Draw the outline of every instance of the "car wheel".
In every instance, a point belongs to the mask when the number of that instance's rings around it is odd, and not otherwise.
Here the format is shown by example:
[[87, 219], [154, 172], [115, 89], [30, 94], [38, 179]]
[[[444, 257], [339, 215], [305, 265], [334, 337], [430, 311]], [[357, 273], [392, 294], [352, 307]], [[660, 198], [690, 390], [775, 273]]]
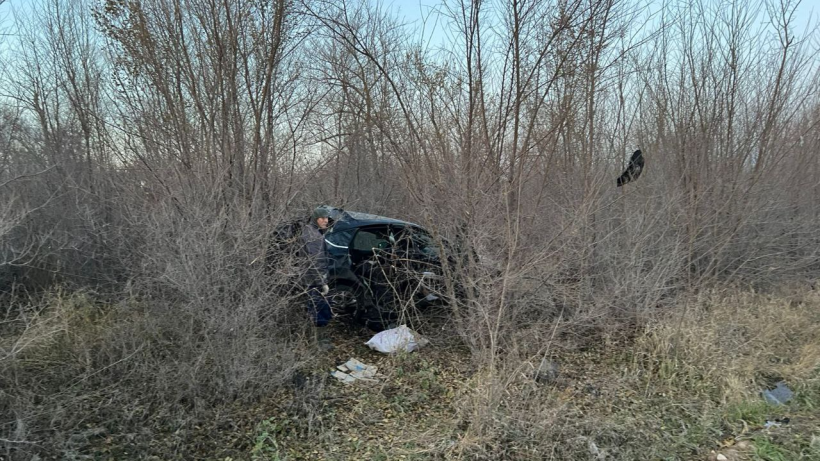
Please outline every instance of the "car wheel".
[[352, 286], [338, 284], [331, 292], [331, 308], [334, 316], [339, 317], [353, 315], [359, 307], [360, 303], [355, 290]]

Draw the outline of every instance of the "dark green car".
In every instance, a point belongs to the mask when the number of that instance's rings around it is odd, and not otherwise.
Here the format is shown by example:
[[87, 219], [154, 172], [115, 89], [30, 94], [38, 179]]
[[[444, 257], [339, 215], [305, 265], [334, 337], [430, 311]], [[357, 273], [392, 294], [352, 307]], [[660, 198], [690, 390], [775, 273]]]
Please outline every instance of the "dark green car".
[[[438, 303], [443, 296], [442, 249], [430, 233], [417, 224], [381, 216], [328, 207], [330, 225], [324, 236], [328, 260], [328, 269], [334, 315], [351, 317], [376, 331], [403, 320], [404, 316]], [[280, 253], [299, 253], [301, 228], [306, 222], [298, 219], [277, 228], [274, 239], [274, 247]]]

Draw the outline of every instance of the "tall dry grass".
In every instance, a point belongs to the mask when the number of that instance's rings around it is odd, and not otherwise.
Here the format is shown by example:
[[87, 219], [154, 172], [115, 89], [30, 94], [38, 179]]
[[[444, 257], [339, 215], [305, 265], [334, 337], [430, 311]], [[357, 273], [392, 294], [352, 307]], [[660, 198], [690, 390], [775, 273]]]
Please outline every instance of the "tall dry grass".
[[273, 222], [252, 219], [242, 214], [215, 214], [207, 201], [189, 205], [183, 214], [168, 201], [127, 216], [140, 235], [128, 241], [128, 283], [115, 292], [108, 288], [103, 291], [79, 290], [74, 282], [37, 292], [30, 289], [6, 294], [0, 346], [2, 436], [6, 456], [23, 459], [38, 453], [74, 456], [103, 435], [133, 434], [128, 442], [137, 451], [157, 453], [150, 443], [159, 430], [177, 432], [173, 445], [185, 446], [191, 428], [233, 404], [255, 402], [286, 382], [297, 367], [307, 359], [308, 327], [299, 292], [291, 286], [296, 278], [287, 264], [271, 269], [264, 264]]
[[[459, 456], [475, 459], [688, 459], [705, 457], [718, 440], [742, 434], [767, 419], [790, 413], [799, 422], [799, 412], [816, 408], [820, 387], [820, 331], [817, 327], [820, 298], [817, 292], [800, 289], [785, 289], [775, 295], [756, 293], [742, 289], [706, 291], [649, 322], [645, 330], [625, 345], [617, 335], [581, 352], [566, 350], [544, 339], [535, 354], [532, 345], [509, 350], [497, 370], [484, 369], [476, 373], [465, 388], [458, 405], [460, 420], [470, 423], [454, 449]], [[759, 392], [782, 380], [798, 394], [788, 408], [766, 407]], [[533, 369], [544, 356], [559, 363], [564, 377], [545, 385], [533, 380]], [[807, 437], [800, 447], [808, 457], [812, 449], [809, 445], [810, 433], [800, 432]], [[808, 415], [807, 425], [799, 430], [811, 432], [811, 419]]]

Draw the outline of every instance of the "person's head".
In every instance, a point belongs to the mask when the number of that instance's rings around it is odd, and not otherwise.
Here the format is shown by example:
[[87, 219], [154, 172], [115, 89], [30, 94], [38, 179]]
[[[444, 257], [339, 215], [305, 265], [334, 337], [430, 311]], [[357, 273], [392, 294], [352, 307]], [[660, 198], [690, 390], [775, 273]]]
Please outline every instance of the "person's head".
[[318, 207], [313, 210], [311, 217], [311, 222], [316, 224], [319, 229], [326, 229], [328, 225], [329, 221], [329, 213], [327, 209], [323, 207]]

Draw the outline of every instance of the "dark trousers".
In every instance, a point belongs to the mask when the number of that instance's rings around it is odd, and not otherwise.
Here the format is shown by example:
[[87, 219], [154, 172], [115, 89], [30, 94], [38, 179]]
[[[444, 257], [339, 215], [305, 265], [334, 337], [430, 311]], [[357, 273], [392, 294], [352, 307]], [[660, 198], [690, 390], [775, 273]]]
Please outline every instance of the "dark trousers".
[[331, 308], [329, 302], [321, 293], [321, 287], [310, 287], [308, 290], [308, 298], [307, 305], [308, 313], [315, 326], [322, 327], [328, 324], [332, 317]]

